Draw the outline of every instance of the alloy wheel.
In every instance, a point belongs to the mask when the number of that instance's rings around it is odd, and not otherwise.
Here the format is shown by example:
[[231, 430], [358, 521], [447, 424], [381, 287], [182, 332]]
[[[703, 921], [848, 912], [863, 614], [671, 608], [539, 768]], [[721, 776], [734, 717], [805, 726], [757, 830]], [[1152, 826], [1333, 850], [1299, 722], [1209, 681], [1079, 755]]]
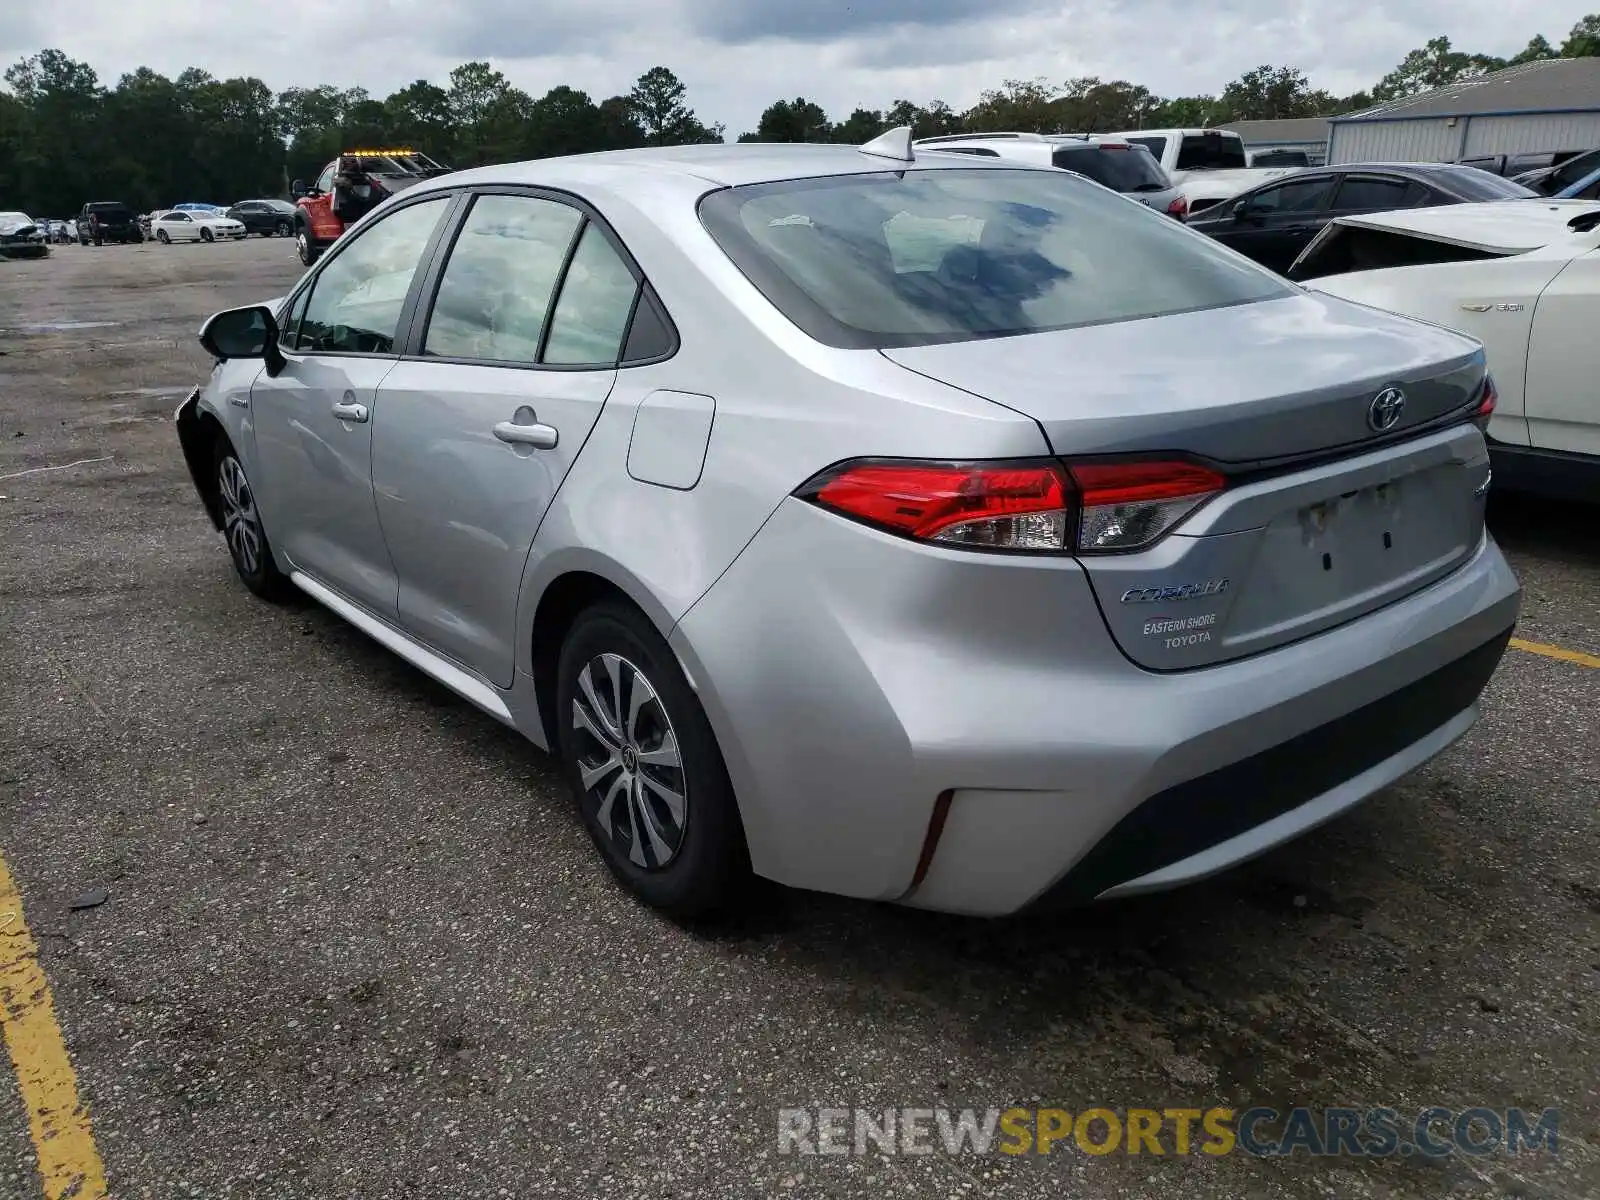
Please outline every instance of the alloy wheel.
[[219, 490], [224, 522], [224, 531], [230, 550], [243, 574], [254, 576], [261, 570], [264, 538], [252, 491], [237, 459], [230, 454], [222, 458], [219, 468]]
[[667, 866], [681, 850], [687, 825], [687, 784], [682, 756], [672, 723], [655, 688], [634, 663], [614, 653], [603, 653], [590, 660], [578, 674], [571, 725], [578, 735], [577, 766], [586, 803], [599, 829], [635, 865], [650, 872]]

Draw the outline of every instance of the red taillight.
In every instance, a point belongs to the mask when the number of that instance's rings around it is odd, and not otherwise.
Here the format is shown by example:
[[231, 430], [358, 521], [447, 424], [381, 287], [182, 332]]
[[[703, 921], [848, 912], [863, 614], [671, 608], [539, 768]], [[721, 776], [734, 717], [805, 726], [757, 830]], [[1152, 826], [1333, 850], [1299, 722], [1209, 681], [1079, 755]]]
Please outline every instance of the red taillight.
[[1079, 492], [1080, 514], [1076, 548], [1083, 552], [1112, 552], [1139, 549], [1159, 539], [1211, 497], [1225, 489], [1227, 478], [1215, 471], [1182, 460], [1072, 464], [1070, 470]]
[[802, 488], [799, 494], [823, 506], [892, 531], [920, 539], [973, 547], [1041, 551], [1066, 549], [1069, 520], [1069, 482], [1063, 470], [1055, 463], [926, 463], [898, 461], [861, 461], [830, 470]]
[[1167, 214], [1180, 220], [1185, 220], [1189, 210], [1189, 205], [1186, 196], [1179, 195], [1167, 207]]
[[969, 548], [1041, 552], [1076, 550], [1085, 554], [1138, 550], [1155, 542], [1226, 485], [1225, 477], [1204, 467], [1178, 461], [1060, 464], [1052, 462], [989, 462], [967, 463], [861, 460], [830, 469], [801, 488], [796, 495], [837, 512], [908, 537]]
[[1496, 389], [1491, 376], [1486, 374], [1481, 399], [1472, 419], [1481, 429], [1486, 429], [1495, 410], [1498, 398]]

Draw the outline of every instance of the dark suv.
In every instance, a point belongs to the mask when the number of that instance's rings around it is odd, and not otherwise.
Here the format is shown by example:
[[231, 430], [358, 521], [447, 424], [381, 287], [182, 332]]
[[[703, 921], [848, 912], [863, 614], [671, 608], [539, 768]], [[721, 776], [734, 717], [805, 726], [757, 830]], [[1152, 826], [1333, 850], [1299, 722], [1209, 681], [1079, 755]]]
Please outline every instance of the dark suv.
[[76, 221], [78, 242], [82, 245], [101, 245], [107, 241], [126, 243], [141, 243], [144, 239], [136, 213], [128, 206], [120, 202], [92, 202], [84, 205]]
[[253, 235], [289, 237], [293, 234], [298, 211], [296, 206], [286, 201], [271, 199], [258, 199], [239, 202], [227, 210], [226, 216], [243, 224], [248, 235]]

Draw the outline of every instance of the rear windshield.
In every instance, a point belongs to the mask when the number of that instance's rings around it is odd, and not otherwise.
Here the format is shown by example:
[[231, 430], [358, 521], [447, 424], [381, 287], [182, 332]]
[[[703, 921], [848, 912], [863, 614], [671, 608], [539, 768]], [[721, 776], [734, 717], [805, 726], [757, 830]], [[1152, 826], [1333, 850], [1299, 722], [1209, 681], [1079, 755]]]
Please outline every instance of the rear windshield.
[[95, 202], [87, 206], [89, 212], [96, 214], [111, 215], [128, 214], [132, 211], [124, 204], [117, 202]]
[[1236, 136], [1229, 137], [1214, 133], [1187, 135], [1183, 138], [1176, 163], [1176, 170], [1245, 168], [1247, 164], [1243, 141]]
[[1095, 147], [1085, 148], [1061, 148], [1054, 151], [1053, 160], [1055, 166], [1078, 173], [1116, 191], [1123, 192], [1148, 192], [1165, 190], [1171, 186], [1170, 181], [1149, 152], [1141, 147]]
[[1475, 201], [1484, 201], [1536, 197], [1539, 193], [1510, 179], [1468, 167], [1441, 172], [1443, 183], [1453, 192], [1464, 199]]
[[904, 347], [1100, 324], [1245, 303], [1291, 294], [1279, 279], [1164, 216], [1065, 171], [955, 169], [815, 178], [723, 189], [702, 200], [701, 219], [714, 239], [761, 292], [798, 327], [825, 345], [854, 348]]

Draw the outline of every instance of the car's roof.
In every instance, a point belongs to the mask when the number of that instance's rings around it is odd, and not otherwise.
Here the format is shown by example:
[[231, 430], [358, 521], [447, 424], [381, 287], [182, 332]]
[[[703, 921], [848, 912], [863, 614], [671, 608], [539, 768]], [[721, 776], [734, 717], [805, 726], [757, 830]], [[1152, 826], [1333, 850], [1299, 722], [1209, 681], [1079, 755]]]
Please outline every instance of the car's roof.
[[630, 149], [543, 159], [464, 170], [432, 178], [419, 186], [431, 189], [485, 183], [539, 185], [579, 182], [603, 184], [609, 179], [647, 175], [698, 179], [712, 185], [732, 186], [829, 175], [877, 173], [907, 169], [1030, 169], [1021, 163], [969, 157], [916, 154], [913, 164], [867, 154], [852, 146], [824, 144], [735, 143]]
[[[1336, 218], [1337, 224], [1406, 233], [1476, 249], [1505, 253], [1520, 253], [1543, 247], [1575, 234], [1568, 223], [1581, 214], [1600, 211], [1600, 202], [1576, 200], [1513, 199], [1408, 209]], [[1586, 237], [1581, 248], [1587, 248], [1593, 237]]]

